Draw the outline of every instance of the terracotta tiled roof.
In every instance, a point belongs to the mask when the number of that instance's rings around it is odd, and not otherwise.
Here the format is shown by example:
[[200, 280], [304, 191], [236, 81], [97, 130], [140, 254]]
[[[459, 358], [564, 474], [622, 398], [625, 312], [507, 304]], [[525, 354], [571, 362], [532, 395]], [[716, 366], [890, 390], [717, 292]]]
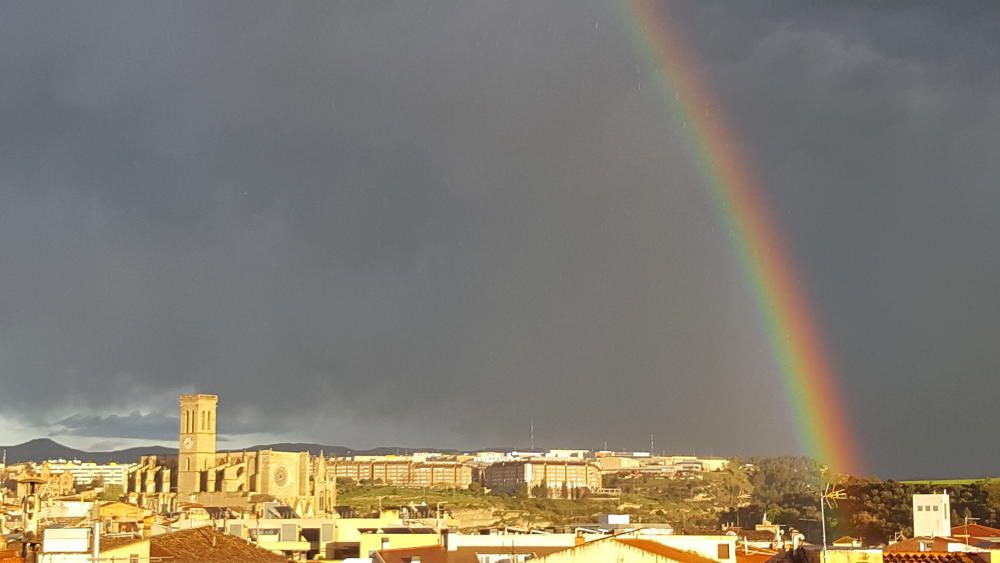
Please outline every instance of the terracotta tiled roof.
[[173, 563], [201, 563], [208, 561], [215, 563], [287, 563], [288, 559], [253, 545], [238, 537], [216, 531], [211, 527], [201, 527], [150, 537], [150, 556], [163, 558]]
[[736, 563], [766, 563], [776, 557], [780, 552], [775, 549], [751, 549], [749, 554], [743, 547], [736, 547]]
[[774, 558], [778, 555], [778, 551], [769, 551], [767, 552], [759, 550], [748, 554], [744, 554], [739, 549], [736, 555], [736, 563], [766, 563]]
[[922, 545], [931, 542], [931, 538], [911, 538], [891, 544], [883, 550], [887, 553], [894, 553], [919, 552]]
[[[754, 542], [774, 542], [776, 535], [773, 531], [744, 529], [738, 528], [730, 528], [724, 533], [727, 535], [734, 536], [741, 540], [742, 539]], [[711, 535], [716, 532], [710, 532], [704, 535]]]
[[964, 536], [968, 536], [980, 538], [985, 538], [1000, 537], [1000, 529], [990, 527], [977, 524], [971, 524], [965, 525], [956, 526], [951, 529], [951, 535], [960, 537]]
[[120, 537], [106, 537], [102, 536], [100, 542], [100, 548], [102, 551], [116, 549], [128, 545], [148, 540], [150, 538]]
[[884, 552], [884, 563], [988, 563], [988, 559], [982, 557], [978, 554], [965, 552]]
[[617, 542], [655, 554], [660, 555], [681, 563], [716, 563], [715, 560], [706, 558], [696, 553], [671, 547], [652, 540], [642, 539], [615, 539]]

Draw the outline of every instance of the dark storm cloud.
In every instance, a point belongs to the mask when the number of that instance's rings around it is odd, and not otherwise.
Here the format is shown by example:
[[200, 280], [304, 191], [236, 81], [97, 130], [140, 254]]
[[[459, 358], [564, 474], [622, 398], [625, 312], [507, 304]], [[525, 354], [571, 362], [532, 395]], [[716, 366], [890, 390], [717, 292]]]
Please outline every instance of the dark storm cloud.
[[[220, 429], [361, 446], [388, 443], [458, 446], [526, 443], [529, 419], [541, 445], [643, 447], [652, 431], [660, 448], [703, 453], [773, 453], [798, 451], [777, 373], [728, 235], [687, 151], [687, 123], [675, 120], [617, 5], [609, 2], [388, 2], [19, 4], [6, 7], [0, 23], [0, 374], [5, 418], [81, 436], [170, 437], [177, 392], [220, 392]], [[670, 7], [740, 138], [792, 247], [829, 337], [872, 468], [882, 473], [975, 472], [1000, 460], [962, 436], [996, 389], [997, 254], [990, 249], [1000, 230], [997, 152], [1000, 130], [997, 15], [987, 6], [768, 3], [710, 4], [691, 1]], [[927, 440], [940, 444], [941, 459], [926, 460]]]
[[88, 414], [76, 414], [65, 418], [54, 423], [50, 427], [54, 435], [69, 436], [100, 437], [108, 437], [157, 440], [172, 440], [176, 438], [176, 431], [179, 426], [177, 417], [167, 416], [161, 413], [141, 413], [136, 410], [126, 415], [118, 415], [114, 414], [103, 416]]

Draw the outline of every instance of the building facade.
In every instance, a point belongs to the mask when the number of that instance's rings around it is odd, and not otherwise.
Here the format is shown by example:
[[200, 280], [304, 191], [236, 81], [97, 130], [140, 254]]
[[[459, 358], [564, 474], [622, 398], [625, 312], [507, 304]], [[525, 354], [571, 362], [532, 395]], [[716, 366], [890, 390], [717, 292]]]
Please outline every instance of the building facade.
[[530, 495], [532, 490], [543, 485], [548, 489], [550, 497], [573, 497], [585, 492], [592, 492], [601, 488], [601, 475], [599, 466], [593, 462], [582, 460], [535, 458], [529, 460], [525, 460], [495, 463], [487, 467], [483, 474], [484, 486], [497, 491], [512, 492], [523, 486], [527, 487]]
[[951, 532], [951, 519], [950, 499], [947, 493], [939, 494], [914, 494], [912, 498], [913, 508], [913, 520], [914, 524], [913, 531], [915, 537], [940, 537], [949, 536]]
[[157, 510], [170, 510], [176, 501], [186, 502], [191, 501], [216, 505], [246, 504], [251, 494], [269, 495], [284, 502], [303, 515], [331, 514], [335, 503], [335, 478], [326, 471], [326, 460], [321, 457], [313, 461], [308, 452], [283, 452], [271, 450], [224, 452], [216, 452], [217, 432], [216, 418], [218, 401], [217, 395], [196, 394], [180, 396], [179, 448], [177, 457], [159, 456], [144, 456], [128, 474], [127, 491], [145, 506]]
[[82, 462], [78, 460], [69, 461], [60, 459], [61, 460], [50, 460], [43, 463], [43, 467], [47, 467], [52, 474], [69, 473], [77, 486], [86, 486], [96, 481], [106, 485], [116, 485], [124, 487], [127, 481], [129, 471], [132, 465], [112, 463], [106, 464], [99, 464], [92, 462]]
[[360, 483], [363, 480], [407, 487], [428, 488], [436, 487], [447, 488], [468, 488], [473, 480], [473, 467], [458, 461], [430, 461], [396, 460], [368, 461], [335, 459], [329, 462], [329, 470], [336, 478], [348, 478]]

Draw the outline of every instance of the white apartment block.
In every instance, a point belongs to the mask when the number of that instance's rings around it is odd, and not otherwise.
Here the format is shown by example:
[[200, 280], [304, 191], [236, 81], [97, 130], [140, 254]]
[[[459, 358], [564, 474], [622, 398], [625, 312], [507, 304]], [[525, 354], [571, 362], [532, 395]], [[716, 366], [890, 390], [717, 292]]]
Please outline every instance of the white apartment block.
[[914, 524], [913, 531], [915, 537], [946, 537], [951, 535], [950, 502], [949, 496], [946, 492], [938, 494], [913, 494], [913, 520]]
[[45, 461], [43, 465], [47, 465], [50, 471], [54, 474], [69, 472], [73, 477], [76, 485], [88, 485], [96, 480], [101, 480], [106, 485], [120, 485], [124, 487], [127, 482], [129, 469], [133, 465], [112, 463], [106, 464], [98, 464], [94, 462], [82, 462], [78, 460], [69, 461], [61, 459]]

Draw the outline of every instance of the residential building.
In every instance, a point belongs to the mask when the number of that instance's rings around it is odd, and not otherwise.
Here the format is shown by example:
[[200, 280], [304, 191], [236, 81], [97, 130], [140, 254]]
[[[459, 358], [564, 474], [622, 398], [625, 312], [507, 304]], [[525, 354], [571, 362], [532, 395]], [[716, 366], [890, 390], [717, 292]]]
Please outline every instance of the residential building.
[[601, 471], [610, 472], [614, 472], [637, 468], [641, 465], [638, 460], [629, 457], [613, 456], [602, 456], [596, 459], [597, 462]]
[[129, 562], [150, 561], [149, 540], [141, 538], [124, 540], [94, 535], [93, 528], [83, 527], [48, 527], [42, 533], [41, 549], [35, 554], [35, 562], [40, 563], [90, 563], [96, 560], [101, 561], [118, 561], [124, 563]]
[[531, 490], [544, 484], [548, 488], [550, 497], [559, 497], [572, 498], [585, 491], [590, 492], [601, 488], [601, 478], [599, 465], [590, 461], [582, 460], [531, 458], [533, 459], [495, 463], [484, 470], [484, 485], [492, 490], [512, 492], [523, 486], [527, 487], [529, 494], [534, 494]]
[[114, 485], [124, 488], [126, 485], [131, 464], [120, 464], [116, 463], [100, 464], [93, 462], [84, 462], [77, 460], [68, 461], [63, 459], [49, 460], [42, 464], [42, 469], [47, 468], [50, 473], [54, 474], [67, 473], [71, 475], [76, 486], [88, 486], [95, 481], [105, 486]]
[[406, 487], [429, 488], [436, 487], [459, 488], [468, 488], [473, 479], [473, 469], [471, 465], [458, 461], [437, 458], [431, 461], [417, 461], [412, 459], [354, 460], [333, 459], [328, 462], [329, 473], [337, 478], [350, 478], [356, 482], [367, 481], [378, 481], [383, 483]]
[[585, 459], [590, 452], [586, 450], [558, 449], [550, 449], [545, 455], [545, 457], [552, 458]]
[[913, 510], [913, 532], [915, 537], [922, 537], [949, 536], [951, 532], [951, 513], [949, 496], [946, 492], [935, 494], [914, 494], [912, 498]]
[[441, 544], [441, 536], [439, 530], [430, 527], [410, 526], [403, 526], [391, 527], [387, 526], [374, 528], [363, 528], [359, 530], [360, 534], [359, 553], [360, 557], [371, 557], [374, 552], [381, 550], [418, 547], [437, 546]]
[[613, 537], [586, 543], [532, 559], [532, 563], [603, 563], [617, 561], [627, 561], [631, 563], [714, 563], [713, 559], [706, 558], [696, 553], [675, 548], [649, 539]]
[[503, 461], [509, 461], [514, 459], [505, 452], [493, 451], [481, 451], [473, 454], [473, 462], [481, 464], [491, 464]]

